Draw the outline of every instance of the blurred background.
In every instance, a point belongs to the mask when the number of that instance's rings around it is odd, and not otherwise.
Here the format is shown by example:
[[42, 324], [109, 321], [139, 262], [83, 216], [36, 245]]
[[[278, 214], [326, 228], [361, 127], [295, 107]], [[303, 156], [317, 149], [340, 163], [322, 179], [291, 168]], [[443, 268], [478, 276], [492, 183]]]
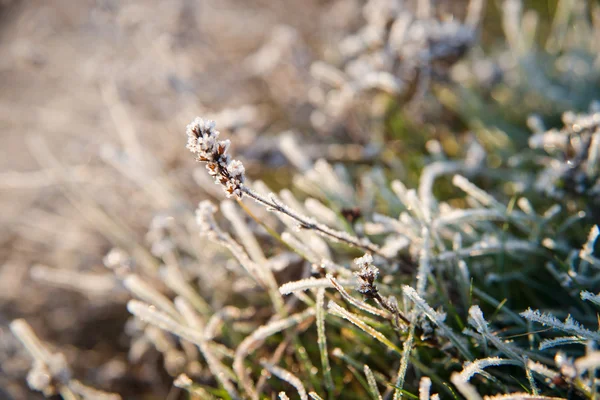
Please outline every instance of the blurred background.
[[[152, 215], [165, 207], [165, 202], [144, 196], [143, 177], [133, 175], [139, 169], [151, 169], [150, 176], [160, 169], [169, 183], [186, 195], [182, 200], [191, 207], [205, 196], [191, 178], [194, 162], [185, 148], [185, 126], [197, 115], [210, 115], [224, 109], [253, 104], [247, 112], [269, 116], [268, 122], [286, 128], [288, 119], [302, 112], [308, 64], [338, 25], [352, 24], [334, 9], [350, 7], [348, 15], [356, 14], [360, 3], [351, 1], [346, 5], [315, 1], [200, 1], [188, 0], [98, 1], [0, 1], [0, 355], [0, 385], [6, 398], [21, 399], [43, 397], [27, 389], [24, 378], [31, 362], [28, 357], [14, 357], [21, 349], [6, 327], [12, 318], [25, 317], [39, 335], [64, 351], [77, 376], [96, 387], [120, 392], [124, 398], [166, 398], [171, 384], [156, 356], [131, 370], [126, 361], [129, 341], [123, 330], [128, 314], [124, 306], [127, 297], [109, 299], [52, 285], [30, 278], [31, 268], [39, 264], [70, 271], [104, 274], [102, 258], [115, 243], [127, 248], [127, 240], [143, 243]], [[272, 72], [282, 77], [270, 88], [253, 64], [273, 61], [252, 58], [265, 44], [280, 48], [283, 41], [282, 68]], [[282, 156], [269, 159], [269, 144], [267, 139], [253, 147], [255, 162], [282, 165]], [[125, 237], [113, 234], [104, 219], [116, 220], [126, 233]], [[240, 147], [255, 140], [250, 132], [235, 143]], [[123, 149], [132, 150], [134, 160], [123, 157]]]
[[[43, 397], [28, 390], [24, 381], [30, 362], [6, 328], [11, 319], [25, 317], [39, 335], [65, 353], [78, 378], [95, 387], [118, 392], [125, 398], [166, 398], [172, 390], [171, 379], [164, 372], [157, 353], [135, 366], [126, 363], [129, 340], [123, 329], [129, 316], [124, 306], [127, 295], [101, 296], [101, 287], [108, 278], [102, 259], [114, 245], [130, 250], [147, 245], [145, 235], [153, 216], [166, 209], [191, 208], [202, 198], [220, 196], [219, 188], [201, 188], [193, 174], [194, 163], [185, 147], [185, 126], [197, 115], [212, 117], [231, 135], [235, 151], [246, 162], [250, 178], [263, 177], [273, 188], [286, 187], [291, 175], [274, 135], [293, 127], [296, 136], [315, 146], [314, 157], [322, 156], [320, 143], [365, 144], [372, 139], [369, 129], [315, 129], [311, 123], [310, 66], [314, 60], [334, 58], [338, 41], [362, 24], [361, 0], [305, 0], [299, 1], [239, 0], [0, 0], [0, 389], [0, 398], [31, 399]], [[490, 1], [485, 11], [481, 45], [475, 53], [505, 47], [500, 2]], [[464, 98], [442, 98], [443, 120], [463, 132], [474, 125], [468, 89]], [[501, 96], [491, 96], [487, 104], [494, 113], [506, 112], [509, 133], [522, 134], [527, 111]], [[525, 9], [537, 11], [540, 36], [545, 37], [557, 2], [541, 0], [525, 2]], [[464, 18], [465, 1], [440, 3], [445, 12]], [[48, 267], [68, 271], [63, 277], [81, 280], [72, 289], [69, 282], [48, 276]], [[443, 136], [448, 129], [429, 123], [424, 131]], [[170, 188], [163, 197], [152, 196], [155, 182]], [[564, 106], [546, 111], [552, 118], [574, 104], [565, 100]], [[575, 107], [586, 108], [590, 98], [580, 94]], [[456, 80], [468, 88], [468, 67]], [[417, 140], [414, 149], [423, 151], [427, 137]], [[534, 109], [544, 99], [529, 104]]]

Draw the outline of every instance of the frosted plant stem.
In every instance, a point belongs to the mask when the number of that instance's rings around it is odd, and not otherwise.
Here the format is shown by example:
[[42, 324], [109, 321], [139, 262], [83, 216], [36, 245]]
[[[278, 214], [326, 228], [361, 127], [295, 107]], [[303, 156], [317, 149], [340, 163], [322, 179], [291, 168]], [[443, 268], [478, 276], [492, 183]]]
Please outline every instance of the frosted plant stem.
[[149, 284], [145, 282], [136, 274], [130, 274], [125, 278], [123, 282], [126, 288], [134, 295], [145, 302], [155, 306], [168, 314], [172, 318], [176, 320], [180, 318], [178, 313], [170, 299], [165, 296]]
[[531, 374], [531, 370], [529, 367], [529, 361], [527, 357], [525, 359], [525, 367], [526, 375], [530, 385], [531, 390], [534, 395], [539, 395], [539, 389], [536, 384], [532, 372]]
[[222, 365], [216, 356], [210, 350], [207, 344], [206, 335], [200, 333], [194, 328], [186, 326], [175, 320], [165, 313], [158, 310], [154, 307], [139, 301], [134, 300], [130, 300], [127, 305], [128, 311], [142, 320], [179, 337], [197, 345], [200, 351], [204, 357], [210, 370], [227, 392], [232, 399], [241, 399], [232, 383], [228, 377]]
[[325, 312], [324, 308], [325, 288], [319, 288], [317, 291], [316, 314], [316, 320], [319, 351], [320, 351], [321, 365], [323, 370], [323, 374], [325, 382], [325, 386], [330, 394], [332, 394], [335, 388], [333, 382], [327, 349], [327, 342], [325, 332]]
[[361, 319], [356, 315], [344, 309], [331, 300], [328, 304], [328, 309], [331, 314], [338, 316], [347, 320], [355, 325], [363, 331], [382, 343], [386, 346], [391, 350], [395, 351], [396, 353], [401, 354], [401, 350], [393, 343], [388, 339], [380, 332], [368, 325]]
[[374, 400], [382, 400], [382, 397], [377, 386], [376, 378], [375, 377], [373, 373], [367, 364], [365, 364], [364, 367], [364, 372], [367, 379], [368, 385], [372, 396]]
[[462, 379], [461, 375], [455, 371], [451, 377], [451, 381], [462, 395], [468, 400], [482, 400], [482, 397], [478, 393], [474, 387], [466, 381]]
[[[287, 282], [279, 287], [279, 292], [283, 295], [287, 295], [311, 289], [328, 288], [334, 287], [334, 285], [329, 278], [315, 278], [311, 277], [295, 281]], [[345, 279], [337, 282], [341, 286], [347, 286], [352, 287], [356, 286], [356, 281], [354, 280]]]
[[354, 306], [364, 311], [377, 316], [387, 319], [392, 319], [392, 316], [390, 312], [386, 310], [381, 310], [370, 305], [351, 296], [340, 284], [335, 277], [334, 278], [331, 274], [327, 274], [327, 279], [329, 279], [333, 287], [337, 289], [340, 293], [344, 299]]
[[[413, 312], [409, 324], [410, 328], [407, 340], [404, 342], [402, 356], [400, 365], [396, 379], [396, 386], [397, 388], [394, 393], [394, 400], [398, 400], [403, 397], [402, 391], [409, 362], [413, 347], [415, 331], [416, 313]], [[422, 233], [424, 239], [423, 242], [423, 247], [419, 259], [419, 264], [417, 276], [417, 294], [422, 296], [425, 291], [428, 277], [431, 270], [431, 244], [430, 233], [427, 228], [423, 228]]]
[[428, 377], [422, 377], [420, 381], [419, 388], [419, 400], [430, 400], [431, 379]]
[[168, 265], [159, 271], [160, 275], [167, 286], [176, 293], [189, 301], [202, 315], [207, 316], [212, 312], [211, 307], [206, 301], [190, 284], [184, 277], [180, 269], [174, 265]]
[[402, 391], [404, 383], [410, 357], [413, 347], [415, 328], [414, 320], [416, 319], [413, 312], [413, 317], [411, 317], [411, 322], [408, 336], [406, 340], [403, 345], [403, 349], [402, 356], [395, 384], [396, 388], [393, 399], [398, 400], [404, 396]]
[[284, 369], [271, 364], [267, 362], [261, 362], [261, 365], [271, 373], [281, 379], [287, 382], [296, 388], [301, 400], [308, 400], [308, 396], [304, 386], [301, 380], [296, 376], [290, 372]]
[[222, 231], [214, 219], [214, 215], [216, 208], [211, 202], [206, 200], [199, 203], [196, 213], [196, 220], [202, 232], [215, 242], [227, 248], [240, 263], [250, 276], [267, 291], [275, 308], [280, 315], [285, 315], [283, 301], [279, 293], [277, 284], [272, 271], [263, 264], [259, 264], [253, 261], [242, 247], [227, 233]]
[[300, 215], [293, 210], [276, 200], [273, 196], [266, 198], [244, 185], [240, 187], [241, 191], [259, 203], [265, 205], [269, 210], [283, 214], [293, 219], [299, 223], [300, 228], [305, 229], [313, 230], [323, 236], [328, 237], [338, 242], [342, 242], [347, 244], [385, 257], [378, 246], [372, 243], [367, 239], [358, 237], [351, 235], [346, 232], [338, 231], [318, 223], [314, 220], [305, 216]]
[[292, 315], [284, 319], [275, 321], [262, 326], [257, 329], [249, 336], [244, 339], [236, 349], [233, 365], [233, 369], [239, 378], [240, 384], [246, 392], [250, 398], [258, 398], [258, 394], [244, 366], [244, 361], [247, 356], [269, 337], [286, 329], [298, 324], [315, 315], [315, 308], [310, 308], [303, 312]]
[[551, 314], [542, 313], [538, 310], [529, 309], [519, 314], [524, 318], [530, 321], [536, 322], [548, 327], [590, 340], [596, 341], [600, 341], [600, 333], [589, 330], [585, 328], [576, 321], [570, 316], [563, 322], [559, 320]]
[[226, 218], [230, 221], [238, 237], [251, 259], [258, 264], [265, 264], [267, 260], [255, 236], [252, 232], [250, 228], [238, 212], [233, 202], [229, 200], [225, 200], [221, 202], [221, 211]]
[[[117, 394], [105, 392], [89, 387], [72, 378], [72, 373], [67, 363], [66, 359], [62, 353], [52, 353], [46, 344], [41, 341], [27, 322], [21, 318], [10, 322], [10, 329], [13, 334], [23, 345], [34, 360], [34, 365], [28, 375], [27, 380], [30, 387], [43, 393], [48, 396], [47, 390], [49, 389], [53, 391], [55, 386], [63, 399], [68, 400], [78, 400], [78, 393], [85, 399], [110, 400], [121, 400], [121, 397]], [[40, 375], [48, 375], [50, 376], [40, 381]]]

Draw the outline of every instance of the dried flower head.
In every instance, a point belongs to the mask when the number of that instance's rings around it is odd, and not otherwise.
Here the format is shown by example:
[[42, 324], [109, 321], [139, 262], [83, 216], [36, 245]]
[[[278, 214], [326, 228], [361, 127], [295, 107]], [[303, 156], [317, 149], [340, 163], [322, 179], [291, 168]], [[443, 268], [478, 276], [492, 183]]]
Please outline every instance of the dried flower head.
[[379, 269], [372, 264], [373, 260], [372, 256], [368, 253], [361, 257], [354, 260], [355, 264], [360, 267], [360, 271], [355, 273], [359, 280], [357, 290], [361, 293], [368, 296], [375, 296], [377, 293], [377, 289], [374, 283], [377, 278], [379, 274]]
[[218, 140], [220, 132], [215, 129], [215, 122], [207, 120], [198, 117], [187, 126], [186, 131], [188, 138], [187, 148], [196, 155], [196, 161], [207, 163], [206, 167], [210, 175], [214, 177], [215, 183], [224, 187], [228, 197], [235, 195], [239, 198], [243, 197], [241, 188], [245, 179], [245, 170], [242, 163], [237, 160], [231, 160], [228, 151], [230, 144], [230, 140]]

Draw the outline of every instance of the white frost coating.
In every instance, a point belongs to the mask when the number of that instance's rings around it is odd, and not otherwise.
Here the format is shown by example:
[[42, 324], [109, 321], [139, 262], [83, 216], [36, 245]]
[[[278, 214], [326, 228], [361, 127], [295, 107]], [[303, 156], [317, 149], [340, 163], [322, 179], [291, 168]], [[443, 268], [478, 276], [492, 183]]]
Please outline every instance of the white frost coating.
[[561, 205], [555, 204], [554, 204], [546, 210], [543, 214], [544, 219], [548, 221], [552, 219], [558, 215], [562, 209]]
[[457, 187], [486, 207], [492, 207], [504, 210], [506, 208], [496, 200], [489, 194], [472, 183], [466, 178], [460, 175], [455, 175], [453, 178], [452, 183]]
[[483, 336], [495, 346], [499, 350], [513, 359], [524, 362], [524, 358], [518, 349], [510, 345], [496, 336], [494, 333], [489, 331], [487, 322], [484, 318], [483, 314], [479, 306], [471, 306], [469, 310], [469, 316], [468, 321], [471, 326], [475, 328], [477, 332]]
[[582, 357], [577, 359], [574, 363], [575, 367], [577, 370], [578, 374], [582, 374], [586, 371], [599, 369], [600, 365], [600, 351], [595, 351]]
[[415, 333], [415, 328], [416, 314], [412, 312], [411, 322], [407, 339], [404, 341], [402, 355], [400, 364], [396, 378], [395, 384], [397, 388], [394, 392], [393, 400], [398, 400], [402, 397], [402, 393], [400, 389], [403, 389], [410, 358], [413, 348]]
[[431, 379], [428, 377], [422, 377], [419, 384], [419, 400], [430, 400]]
[[468, 400], [482, 400], [481, 397], [473, 386], [467, 382], [463, 380], [459, 373], [455, 372], [451, 375], [451, 381], [462, 395]]
[[[304, 386], [301, 380], [295, 375], [288, 371], [284, 369], [267, 362], [261, 362], [261, 365], [266, 369], [272, 374], [294, 386], [298, 392], [301, 400], [308, 400], [308, 396]], [[284, 394], [284, 399], [288, 397]]]
[[531, 203], [528, 199], [524, 197], [520, 197], [517, 202], [517, 204], [522, 211], [529, 215], [535, 215], [535, 212], [533, 207]]
[[586, 341], [579, 336], [569, 336], [565, 337], [561, 337], [553, 339], [546, 339], [541, 342], [539, 346], [539, 350], [545, 350], [551, 348], [565, 345], [578, 344], [585, 345]]
[[283, 241], [291, 248], [295, 251], [299, 253], [308, 261], [313, 264], [318, 264], [321, 258], [319, 254], [317, 253], [304, 242], [297, 238], [295, 235], [288, 231], [284, 231], [280, 236]]
[[295, 168], [302, 172], [309, 170], [312, 166], [312, 162], [309, 157], [296, 140], [293, 131], [286, 131], [280, 135], [279, 147], [282, 152]]
[[373, 373], [367, 364], [365, 364], [364, 367], [364, 371], [372, 396], [378, 400], [382, 400], [382, 397], [377, 386], [376, 378], [375, 377]]
[[568, 316], [564, 322], [558, 320], [555, 316], [546, 313], [542, 313], [538, 310], [529, 309], [519, 314], [525, 319], [542, 324], [542, 325], [551, 327], [558, 330], [585, 338], [591, 340], [600, 341], [600, 333], [591, 331], [581, 326], [577, 321], [573, 320], [571, 316]]
[[361, 257], [354, 259], [354, 263], [360, 268], [366, 268], [372, 264], [373, 262], [373, 258], [370, 254], [366, 253]]
[[121, 396], [117, 394], [113, 393], [108, 393], [94, 388], [86, 385], [79, 381], [73, 379], [68, 383], [68, 387], [75, 393], [81, 396], [82, 399], [89, 400], [121, 400]]
[[233, 369], [238, 377], [241, 384], [250, 397], [256, 397], [256, 392], [254, 386], [244, 366], [244, 361], [247, 355], [260, 345], [266, 338], [290, 327], [298, 324], [315, 315], [315, 309], [311, 308], [300, 313], [294, 314], [287, 318], [269, 323], [258, 328], [250, 335], [245, 338], [236, 349], [233, 364]]
[[600, 306], [600, 294], [594, 294], [590, 292], [586, 291], [582, 291], [580, 294], [582, 300], [589, 301], [599, 306]]
[[407, 249], [410, 244], [410, 240], [406, 236], [398, 235], [389, 235], [386, 239], [383, 247], [381, 247], [381, 254], [386, 257], [390, 258], [394, 258], [401, 251]]
[[331, 300], [328, 304], [328, 311], [332, 314], [343, 318], [347, 320], [355, 325], [366, 333], [370, 335], [385, 345], [392, 350], [396, 351], [397, 353], [401, 353], [400, 349], [388, 339], [384, 335], [367, 324], [356, 315], [351, 313]]
[[402, 288], [404, 294], [422, 311], [423, 311], [430, 320], [436, 324], [445, 322], [446, 314], [437, 312], [427, 304], [425, 300], [411, 287], [406, 285]]
[[501, 243], [488, 239], [477, 242], [471, 246], [462, 248], [455, 251], [446, 251], [442, 252], [435, 257], [436, 260], [441, 261], [447, 261], [456, 258], [460, 259], [470, 257], [476, 257], [504, 252], [511, 253], [517, 253], [521, 252], [532, 253], [540, 252], [540, 249], [529, 241], [513, 239], [507, 240]]
[[404, 91], [405, 86], [403, 82], [392, 74], [382, 71], [374, 71], [366, 74], [363, 78], [360, 85], [361, 89], [378, 89], [393, 95], [398, 94]]
[[507, 215], [499, 210], [491, 209], [468, 209], [466, 210], [453, 210], [443, 214], [434, 220], [434, 226], [439, 227], [452, 224], [459, 224], [467, 222], [471, 223], [473, 222], [507, 220]]
[[428, 165], [424, 168], [421, 174], [418, 190], [419, 197], [423, 205], [426, 218], [429, 222], [433, 216], [437, 203], [433, 194], [433, 187], [437, 178], [443, 175], [452, 174], [460, 171], [463, 169], [463, 165], [459, 163], [447, 161], [439, 161]]
[[431, 272], [431, 240], [430, 233], [429, 229], [423, 227], [422, 234], [423, 242], [419, 257], [419, 263], [417, 275], [417, 293], [420, 295], [424, 295], [427, 284], [427, 281]]
[[202, 331], [204, 330], [204, 324], [202, 319], [196, 312], [193, 308], [190, 302], [184, 298], [179, 296], [174, 299], [174, 304], [177, 310], [182, 316], [187, 325], [195, 329]]
[[530, 360], [528, 360], [527, 365], [528, 369], [541, 375], [551, 380], [559, 376], [559, 373], [549, 368], [545, 365], [538, 362], [534, 362]]
[[313, 230], [325, 237], [338, 242], [342, 242], [377, 253], [380, 251], [379, 247], [372, 243], [367, 238], [359, 238], [342, 231], [338, 231], [317, 222], [313, 219], [298, 213], [279, 201], [276, 195], [271, 192], [266, 199], [255, 192], [244, 186], [243, 189], [244, 193], [259, 203], [266, 206], [268, 210], [284, 215], [295, 220], [299, 223], [300, 228], [305, 229]]
[[158, 307], [175, 319], [179, 319], [180, 317], [171, 300], [158, 291], [152, 286], [143, 281], [137, 274], [130, 274], [125, 278], [123, 282], [125, 286], [132, 294], [145, 302]]
[[231, 160], [228, 151], [230, 144], [230, 140], [219, 141], [218, 139], [220, 132], [215, 129], [215, 122], [197, 117], [186, 127], [186, 132], [188, 137], [187, 148], [196, 155], [198, 161], [205, 163], [209, 174], [215, 179], [215, 183], [222, 186], [226, 193], [227, 197], [234, 195], [241, 199], [242, 195], [241, 188], [245, 180], [245, 170], [243, 164], [237, 160]]
[[244, 249], [227, 233], [222, 231], [215, 221], [214, 216], [217, 208], [209, 201], [205, 200], [200, 202], [196, 212], [196, 219], [200, 232], [216, 243], [221, 245], [228, 249], [252, 278], [261, 285], [265, 286], [273, 279], [270, 269], [260, 267], [256, 262], [252, 261]]
[[498, 357], [491, 357], [483, 359], [479, 359], [472, 362], [467, 362], [464, 366], [462, 370], [459, 375], [464, 382], [468, 382], [475, 374], [482, 374], [484, 369], [491, 366], [510, 365], [518, 365], [521, 363], [514, 360], [506, 359], [502, 359]]
[[592, 136], [587, 163], [587, 173], [589, 176], [593, 176], [596, 174], [600, 173], [600, 131], [596, 131]]
[[530, 385], [531, 390], [534, 395], [538, 395], [539, 393], [539, 389], [535, 381], [532, 371], [529, 366], [529, 360], [527, 356], [525, 356], [525, 363], [524, 368], [525, 366], [526, 375]]
[[[309, 278], [303, 279], [296, 281], [288, 282], [280, 286], [279, 290], [281, 294], [286, 295], [290, 294], [297, 291], [305, 291], [310, 289], [329, 288], [334, 288], [333, 283], [327, 278], [315, 278], [311, 277]], [[340, 280], [339, 282], [341, 286], [351, 287], [356, 285], [356, 280]]]
[[113, 273], [88, 273], [60, 268], [53, 268], [43, 265], [33, 265], [30, 271], [31, 277], [35, 280], [59, 287], [79, 292], [87, 296], [111, 295], [109, 293], [117, 287], [117, 282]]
[[198, 310], [204, 314], [208, 314], [210, 311], [210, 307], [202, 296], [198, 292], [187, 280], [177, 265], [168, 265], [159, 269], [159, 275], [167, 286], [178, 295], [186, 299]]
[[338, 217], [334, 211], [315, 198], [306, 198], [304, 205], [307, 211], [320, 221], [327, 224], [331, 226], [335, 226], [339, 225]]
[[600, 229], [598, 225], [594, 225], [590, 231], [588, 238], [581, 251], [580, 252], [580, 257], [596, 267], [600, 267], [600, 258], [593, 255], [594, 253], [594, 246], [600, 235]]
[[130, 300], [126, 306], [129, 312], [142, 320], [197, 345], [206, 361], [211, 372], [223, 386], [230, 396], [234, 399], [241, 399], [233, 384], [229, 378], [223, 366], [218, 359], [213, 354], [206, 342], [204, 334], [200, 332], [195, 328], [191, 328], [180, 323], [161, 311], [157, 311], [155, 307], [136, 300]]
[[266, 264], [266, 258], [255, 236], [239, 213], [234, 203], [229, 200], [221, 201], [221, 211], [226, 218], [230, 221], [236, 234], [252, 260], [256, 263], [260, 265]]
[[325, 333], [325, 311], [324, 307], [325, 295], [325, 288], [321, 288], [317, 291], [316, 300], [316, 321], [318, 340], [317, 338], [321, 362], [325, 383], [325, 385], [329, 391], [333, 391], [335, 387], [331, 374], [331, 370], [327, 348], [327, 341]]
[[407, 196], [408, 190], [404, 184], [400, 181], [399, 180], [396, 180], [392, 181], [391, 186], [393, 191], [401, 202], [402, 203], [408, 208], [410, 208], [410, 204], [409, 204]]
[[12, 333], [18, 339], [28, 352], [37, 362], [45, 367], [50, 372], [52, 376], [66, 380], [70, 379], [71, 373], [64, 358], [56, 354], [51, 353], [44, 343], [38, 338], [29, 324], [23, 319], [12, 320], [9, 326]]
[[356, 307], [362, 310], [371, 314], [379, 316], [387, 319], [391, 319], [391, 314], [387, 310], [383, 310], [372, 306], [366, 303], [351, 296], [342, 286], [331, 274], [327, 274], [326, 280], [327, 278], [333, 287], [337, 289], [345, 300]]

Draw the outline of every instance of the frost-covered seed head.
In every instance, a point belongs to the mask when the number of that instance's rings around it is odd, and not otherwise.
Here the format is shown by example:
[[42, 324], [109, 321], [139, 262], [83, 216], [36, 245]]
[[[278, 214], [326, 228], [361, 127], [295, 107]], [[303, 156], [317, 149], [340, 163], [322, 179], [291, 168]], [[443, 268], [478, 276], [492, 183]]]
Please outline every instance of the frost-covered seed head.
[[356, 258], [354, 261], [357, 266], [361, 268], [364, 268], [373, 263], [373, 258], [370, 253], [366, 253], [366, 254], [359, 258]]
[[241, 162], [237, 160], [232, 160], [227, 167], [228, 172], [231, 176], [236, 178], [239, 177], [243, 177], [245, 172], [245, 168]]
[[368, 253], [361, 257], [354, 260], [355, 264], [360, 267], [359, 271], [355, 273], [359, 280], [357, 290], [361, 293], [365, 295], [373, 295], [377, 293], [377, 289], [374, 283], [377, 278], [379, 273], [379, 269], [372, 264], [373, 260], [372, 256]]
[[217, 140], [219, 136], [220, 132], [215, 129], [215, 122], [207, 120], [198, 117], [187, 126], [186, 131], [188, 138], [187, 148], [196, 155], [196, 160], [200, 162], [207, 162], [206, 167], [210, 175], [214, 177], [215, 183], [221, 185], [227, 193], [227, 197], [234, 195], [241, 199], [242, 193], [241, 188], [245, 179], [245, 170], [243, 165], [240, 161], [236, 160], [231, 161], [228, 152], [231, 142], [228, 140]]
[[191, 123], [187, 125], [186, 130], [188, 138], [187, 148], [192, 152], [198, 154], [199, 157], [211, 154], [215, 152], [217, 144], [217, 139], [220, 133], [215, 128], [215, 121], [205, 120], [197, 116]]

